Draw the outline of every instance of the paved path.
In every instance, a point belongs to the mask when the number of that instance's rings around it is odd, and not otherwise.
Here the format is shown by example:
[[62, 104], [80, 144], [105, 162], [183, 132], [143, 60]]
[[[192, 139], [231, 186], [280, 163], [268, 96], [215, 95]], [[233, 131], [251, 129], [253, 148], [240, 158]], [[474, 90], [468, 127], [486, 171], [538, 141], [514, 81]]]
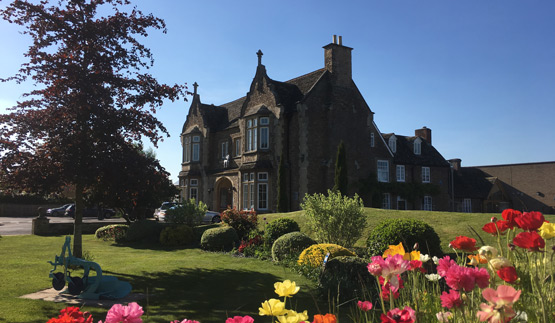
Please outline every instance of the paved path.
[[[0, 217], [0, 235], [4, 236], [13, 235], [30, 235], [32, 231], [32, 221], [33, 217]], [[73, 219], [66, 217], [49, 217], [51, 223], [73, 223]], [[90, 218], [84, 218], [83, 221], [85, 223], [102, 222], [102, 221], [92, 217]], [[125, 223], [125, 220], [121, 218], [108, 219], [108, 221], [113, 222], [120, 222]]]

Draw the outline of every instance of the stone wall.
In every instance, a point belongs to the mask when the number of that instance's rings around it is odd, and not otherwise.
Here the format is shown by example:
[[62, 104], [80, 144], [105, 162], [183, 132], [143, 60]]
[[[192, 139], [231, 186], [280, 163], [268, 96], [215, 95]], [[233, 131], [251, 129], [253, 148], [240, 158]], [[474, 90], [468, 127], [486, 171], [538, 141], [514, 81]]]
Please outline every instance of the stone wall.
[[[48, 236], [69, 235], [73, 234], [74, 223], [49, 223], [49, 218], [35, 218], [32, 222], [32, 235]], [[116, 222], [102, 221], [104, 222], [86, 223], [82, 223], [82, 234], [94, 234], [98, 228], [109, 225], [114, 224], [126, 224], [121, 222]]]

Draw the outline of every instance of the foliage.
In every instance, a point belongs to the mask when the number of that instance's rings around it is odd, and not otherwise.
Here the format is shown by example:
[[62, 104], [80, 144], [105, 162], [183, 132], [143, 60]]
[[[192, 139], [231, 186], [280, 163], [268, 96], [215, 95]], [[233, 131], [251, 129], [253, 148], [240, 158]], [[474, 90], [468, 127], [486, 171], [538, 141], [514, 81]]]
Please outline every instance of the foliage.
[[387, 249], [389, 245], [396, 245], [402, 242], [406, 249], [411, 250], [417, 243], [419, 251], [435, 256], [439, 256], [443, 254], [440, 245], [440, 238], [432, 227], [423, 221], [414, 219], [387, 219], [378, 224], [369, 234], [366, 244], [369, 249], [369, 254], [374, 255], [381, 254]]
[[142, 221], [137, 221], [130, 224], [127, 233], [125, 240], [129, 242], [142, 241], [155, 242], [159, 242], [160, 232], [164, 229], [165, 225], [149, 220], [140, 220]]
[[278, 201], [277, 208], [278, 212], [289, 212], [289, 203], [287, 187], [285, 160], [283, 152], [282, 157], [279, 164], [278, 169], [278, 177], [277, 190]]
[[[3, 19], [23, 27], [23, 33], [31, 37], [32, 42], [24, 56], [30, 60], [23, 64], [16, 75], [3, 80], [20, 83], [30, 78], [38, 88], [23, 95], [24, 99], [12, 108], [12, 113], [0, 115], [0, 152], [2, 156], [2, 169], [0, 173], [0, 185], [6, 189], [21, 190], [43, 194], [59, 192], [68, 185], [75, 185], [76, 217], [74, 235], [74, 254], [79, 257], [82, 252], [81, 238], [83, 194], [88, 191], [101, 192], [106, 186], [112, 191], [118, 186], [121, 176], [111, 177], [118, 171], [128, 177], [141, 176], [127, 171], [122, 163], [139, 156], [136, 147], [144, 137], [156, 145], [161, 138], [160, 133], [169, 134], [154, 114], [166, 99], [175, 100], [184, 92], [184, 85], [163, 85], [145, 71], [153, 65], [152, 53], [137, 39], [147, 37], [149, 28], [166, 30], [164, 21], [151, 15], [144, 15], [140, 10], [128, 10], [129, 0], [79, 1], [60, 0], [51, 5], [47, 0], [36, 3], [24, 0], [12, 2], [0, 10]], [[122, 187], [116, 191], [136, 193], [132, 187]], [[137, 172], [153, 172], [152, 168], [135, 167]], [[161, 168], [155, 165], [154, 169], [162, 172]]]
[[162, 230], [160, 234], [160, 244], [164, 246], [168, 246], [175, 247], [185, 246], [189, 245], [195, 240], [193, 230], [189, 225], [180, 225], [167, 227]]
[[272, 257], [274, 261], [280, 261], [291, 258], [297, 259], [301, 252], [310, 246], [316, 244], [316, 241], [315, 241], [307, 235], [303, 233], [296, 231], [298, 232], [292, 232], [285, 234], [280, 237], [273, 243], [271, 251], [272, 251]]
[[210, 224], [195, 226], [192, 228], [195, 239], [195, 244], [201, 245], [200, 244], [200, 240], [205, 231], [209, 229], [222, 227], [221, 226], [221, 224], [217, 223], [213, 223], [215, 224]]
[[236, 247], [236, 244], [238, 244], [239, 240], [237, 233], [234, 228], [225, 226], [224, 227], [214, 228], [206, 230], [202, 235], [200, 244], [202, 249], [210, 251], [229, 251]]
[[435, 184], [431, 183], [407, 182], [378, 182], [376, 175], [372, 172], [367, 178], [359, 180], [358, 184], [358, 188], [362, 196], [367, 197], [371, 197], [371, 203], [366, 204], [377, 208], [381, 208], [382, 198], [384, 193], [388, 193], [399, 196], [412, 204], [415, 204], [425, 196], [438, 196], [441, 192], [441, 187]]
[[71, 201], [66, 198], [54, 196], [45, 196], [34, 194], [8, 194], [0, 193], [0, 203], [27, 204], [66, 204]]
[[129, 225], [121, 224], [113, 224], [111, 225], [104, 226], [96, 230], [95, 235], [96, 239], [101, 239], [105, 241], [110, 240], [116, 241], [120, 242], [126, 239], [128, 228], [129, 230]]
[[240, 240], [244, 239], [248, 233], [257, 227], [257, 213], [253, 210], [242, 210], [240, 211], [234, 208], [228, 208], [222, 212], [222, 222], [231, 227], [235, 230]]
[[339, 192], [328, 190], [328, 196], [317, 193], [313, 195], [305, 195], [303, 202], [301, 206], [305, 211], [311, 228], [315, 233], [317, 240], [322, 243], [333, 243], [348, 246], [353, 246], [356, 241], [361, 237], [366, 225], [366, 218], [363, 212], [363, 201], [356, 195], [352, 198], [343, 195]]
[[300, 231], [300, 228], [297, 222], [291, 219], [287, 218], [282, 218], [271, 221], [265, 228], [264, 235], [264, 239], [267, 244], [272, 245], [278, 238], [287, 233], [298, 231]]
[[[329, 297], [341, 303], [353, 299], [363, 299], [369, 296], [377, 296], [376, 289], [376, 280], [367, 270], [368, 262], [358, 257], [340, 256], [332, 259], [327, 262], [323, 271], [319, 278], [319, 289], [321, 294]], [[375, 299], [375, 297], [370, 297], [370, 299]]]
[[328, 261], [336, 257], [341, 256], [357, 256], [347, 249], [341, 246], [334, 244], [314, 244], [303, 250], [299, 257], [298, 262], [299, 265], [306, 265], [311, 267], [315, 267], [323, 265], [326, 255], [329, 253]]
[[247, 235], [246, 239], [242, 240], [238, 248], [238, 252], [242, 254], [247, 257], [265, 258], [265, 246], [266, 242], [262, 232], [258, 230], [253, 230]]
[[348, 195], [348, 173], [346, 151], [345, 146], [342, 140], [338, 146], [337, 151], [335, 165], [334, 186], [332, 190], [340, 193], [343, 195]]
[[197, 225], [201, 223], [207, 210], [207, 206], [204, 202], [200, 201], [198, 203], [193, 199], [186, 201], [182, 204], [170, 208], [166, 211], [165, 220], [168, 223], [185, 224], [191, 227]]

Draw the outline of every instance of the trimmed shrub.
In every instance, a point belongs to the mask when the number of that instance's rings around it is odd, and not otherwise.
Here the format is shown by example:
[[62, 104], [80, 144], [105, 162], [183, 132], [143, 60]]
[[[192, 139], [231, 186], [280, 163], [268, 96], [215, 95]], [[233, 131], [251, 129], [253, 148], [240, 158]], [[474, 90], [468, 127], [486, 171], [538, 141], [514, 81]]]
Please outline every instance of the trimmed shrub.
[[238, 244], [239, 240], [237, 233], [232, 227], [225, 227], [214, 228], [206, 230], [203, 234], [201, 238], [201, 248], [205, 250], [212, 251], [230, 251]]
[[183, 224], [187, 225], [191, 227], [197, 225], [201, 223], [207, 210], [206, 204], [201, 201], [197, 202], [193, 199], [191, 199], [182, 204], [174, 206], [170, 208], [166, 211], [165, 218], [165, 222], [173, 223], [178, 224]]
[[366, 225], [366, 218], [363, 212], [363, 201], [356, 195], [352, 198], [343, 195], [339, 192], [328, 190], [327, 196], [317, 193], [313, 195], [305, 195], [302, 206], [308, 219], [308, 224], [314, 232], [318, 241], [322, 243], [332, 243], [351, 247], [361, 237]]
[[378, 299], [376, 279], [367, 270], [368, 262], [363, 259], [357, 257], [339, 256], [328, 261], [322, 273], [319, 277], [319, 284], [318, 288], [322, 296], [331, 297], [335, 300], [341, 303], [353, 299]]
[[231, 227], [235, 230], [240, 240], [245, 239], [249, 232], [257, 228], [257, 216], [255, 211], [248, 211], [233, 209], [228, 208], [222, 212], [222, 222]]
[[297, 259], [301, 252], [310, 246], [316, 244], [316, 241], [311, 238], [307, 235], [303, 233], [297, 231], [284, 234], [275, 241], [272, 246], [272, 257], [274, 261], [282, 261], [286, 259]]
[[140, 220], [132, 223], [129, 227], [126, 236], [126, 241], [133, 242], [137, 241], [158, 242], [162, 229], [166, 227], [166, 225], [150, 220]]
[[95, 238], [99, 239], [103, 239], [105, 241], [109, 240], [118, 241], [124, 241], [126, 238], [127, 232], [129, 228], [129, 225], [123, 224], [112, 224], [114, 225], [109, 225], [101, 227], [95, 231]]
[[269, 245], [273, 244], [278, 238], [287, 233], [298, 231], [300, 231], [300, 228], [297, 222], [291, 219], [287, 218], [280, 218], [272, 221], [265, 227], [264, 236], [265, 243]]
[[173, 226], [164, 228], [161, 232], [160, 237], [160, 243], [165, 246], [173, 246], [171, 247], [185, 246], [191, 244], [195, 240], [193, 230], [190, 226], [186, 225], [179, 225], [177, 226]]
[[202, 225], [196, 226], [192, 228], [193, 230], [194, 235], [195, 239], [195, 244], [196, 244], [200, 245], [200, 241], [202, 236], [205, 231], [209, 229], [222, 227], [222, 225], [218, 223], [214, 223], [216, 224], [212, 224]]
[[328, 261], [336, 257], [341, 256], [354, 256], [356, 255], [344, 247], [334, 244], [315, 244], [303, 250], [299, 257], [298, 264], [301, 265], [306, 265], [312, 267], [317, 267], [322, 265], [324, 261], [326, 254], [329, 253], [330, 255]]
[[430, 256], [443, 256], [441, 248], [439, 236], [431, 226], [421, 220], [411, 219], [387, 219], [378, 224], [369, 234], [366, 244], [369, 250], [369, 255], [381, 255], [384, 251], [388, 249], [389, 245], [396, 245], [402, 242], [406, 251], [411, 251], [416, 243], [418, 243], [419, 251]]

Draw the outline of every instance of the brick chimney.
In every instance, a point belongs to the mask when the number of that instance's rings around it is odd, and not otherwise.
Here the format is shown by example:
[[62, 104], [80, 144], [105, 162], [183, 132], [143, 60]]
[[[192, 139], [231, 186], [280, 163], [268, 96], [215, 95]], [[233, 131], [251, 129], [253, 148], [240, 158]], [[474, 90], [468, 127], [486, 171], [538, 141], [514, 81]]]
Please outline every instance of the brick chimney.
[[425, 140], [431, 145], [432, 143], [432, 138], [431, 129], [430, 129], [425, 126], [423, 128], [415, 130], [415, 136], [421, 137], [421, 138]]
[[352, 76], [352, 65], [351, 54], [352, 48], [348, 47], [342, 45], [342, 36], [333, 35], [333, 42], [323, 47], [325, 50], [325, 67], [332, 75], [337, 85], [344, 86], [348, 86], [351, 84]]
[[461, 168], [461, 164], [462, 160], [457, 158], [458, 159], [451, 159], [447, 161], [451, 164], [451, 165], [455, 171], [457, 171]]

